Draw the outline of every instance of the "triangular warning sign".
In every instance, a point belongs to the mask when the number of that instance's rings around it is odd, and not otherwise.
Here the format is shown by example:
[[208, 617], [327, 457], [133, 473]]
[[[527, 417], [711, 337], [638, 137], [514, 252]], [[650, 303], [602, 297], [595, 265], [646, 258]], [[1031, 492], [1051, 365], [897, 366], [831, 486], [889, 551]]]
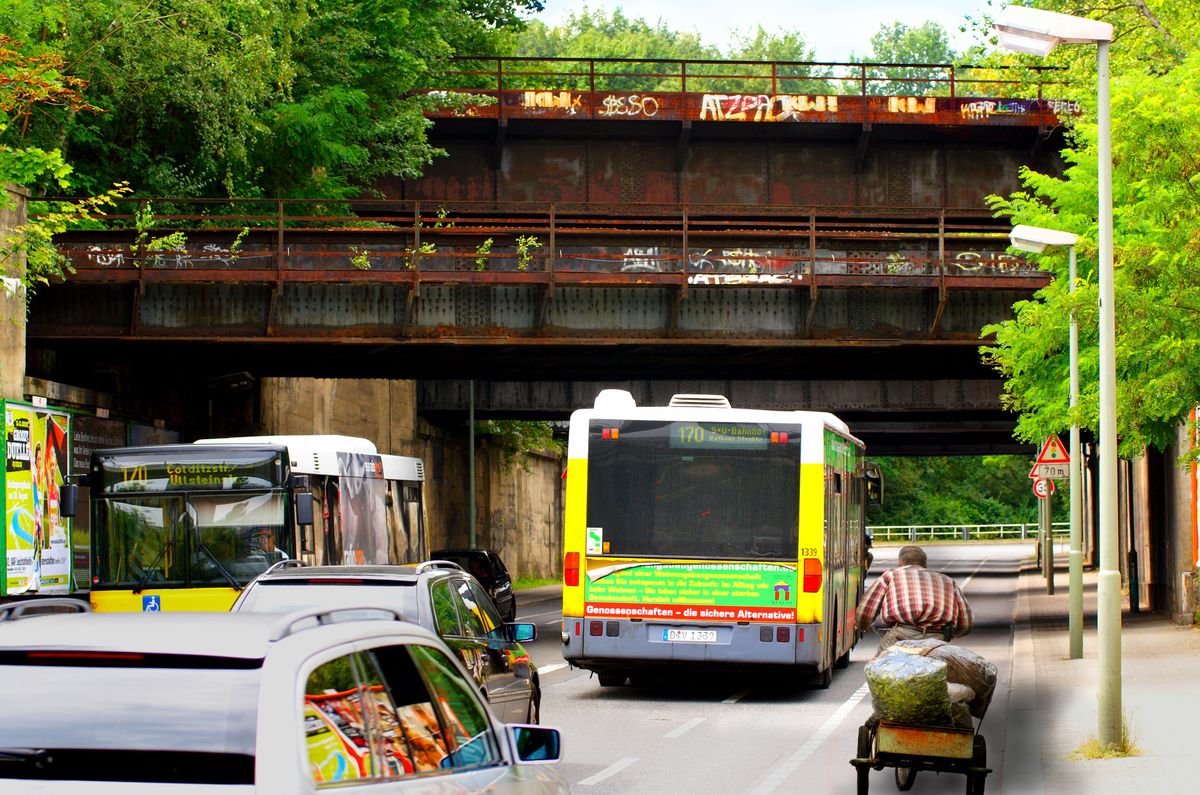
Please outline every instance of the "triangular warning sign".
[[1036, 462], [1037, 464], [1060, 463], [1069, 463], [1069, 456], [1065, 448], [1062, 443], [1056, 435], [1051, 435], [1047, 439], [1040, 452]]

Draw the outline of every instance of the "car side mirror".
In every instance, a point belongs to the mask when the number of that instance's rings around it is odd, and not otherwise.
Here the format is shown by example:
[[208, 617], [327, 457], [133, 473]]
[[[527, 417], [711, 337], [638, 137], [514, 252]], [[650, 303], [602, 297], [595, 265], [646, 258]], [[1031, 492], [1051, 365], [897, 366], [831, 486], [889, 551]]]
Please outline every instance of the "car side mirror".
[[530, 642], [536, 640], [537, 636], [537, 628], [535, 624], [529, 623], [511, 623], [507, 625], [511, 639], [516, 642]]
[[514, 724], [507, 727], [513, 739], [513, 743], [519, 762], [538, 763], [548, 763], [558, 761], [561, 757], [561, 734], [558, 729], [534, 725]]

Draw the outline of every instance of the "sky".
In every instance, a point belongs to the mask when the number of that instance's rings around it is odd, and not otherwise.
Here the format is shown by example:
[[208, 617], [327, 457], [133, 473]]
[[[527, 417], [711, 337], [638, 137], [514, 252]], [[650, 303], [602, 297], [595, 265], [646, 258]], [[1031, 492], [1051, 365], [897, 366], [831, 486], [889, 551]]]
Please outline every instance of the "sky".
[[550, 26], [558, 25], [585, 7], [610, 13], [620, 6], [627, 17], [644, 19], [653, 24], [661, 20], [671, 29], [699, 33], [703, 41], [727, 49], [731, 31], [749, 33], [759, 25], [768, 31], [790, 29], [799, 31], [820, 61], [846, 61], [853, 52], [863, 56], [871, 50], [870, 39], [880, 26], [897, 20], [914, 27], [930, 20], [940, 22], [947, 31], [955, 50], [962, 50], [973, 43], [971, 36], [958, 31], [966, 14], [977, 17], [984, 13], [996, 13], [996, 7], [1008, 4], [1003, 0], [952, 0], [542, 0], [546, 10], [532, 17]]

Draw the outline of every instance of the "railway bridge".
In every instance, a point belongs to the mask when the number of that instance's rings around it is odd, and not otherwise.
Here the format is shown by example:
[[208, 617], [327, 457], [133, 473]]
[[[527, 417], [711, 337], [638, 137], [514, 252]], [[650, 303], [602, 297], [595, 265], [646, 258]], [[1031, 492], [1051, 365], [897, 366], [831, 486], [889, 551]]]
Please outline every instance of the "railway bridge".
[[[419, 179], [380, 182], [367, 198], [341, 202], [140, 199], [112, 212], [106, 229], [65, 233], [56, 242], [77, 271], [68, 281], [39, 290], [28, 322], [29, 360], [42, 377], [117, 391], [159, 382], [172, 394], [198, 393], [229, 374], [416, 379], [422, 414], [460, 418], [471, 401], [480, 415], [563, 418], [604, 384], [621, 383], [648, 400], [677, 391], [722, 391], [740, 405], [816, 407], [837, 411], [880, 452], [1017, 452], [994, 374], [979, 362], [980, 330], [1047, 283], [1047, 275], [1007, 252], [1007, 223], [989, 212], [985, 197], [1015, 191], [1020, 166], [1057, 170], [1062, 116], [1075, 110], [1053, 100], [1053, 83], [970, 67], [519, 59], [462, 60], [430, 86], [430, 140], [445, 151]], [[157, 251], [150, 241], [173, 230], [185, 233], [185, 245]]]

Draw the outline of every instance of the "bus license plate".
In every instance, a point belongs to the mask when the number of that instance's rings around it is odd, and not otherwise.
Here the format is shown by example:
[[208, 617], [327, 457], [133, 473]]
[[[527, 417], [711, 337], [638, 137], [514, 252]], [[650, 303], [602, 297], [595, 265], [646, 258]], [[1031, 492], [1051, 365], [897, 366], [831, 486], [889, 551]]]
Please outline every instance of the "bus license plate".
[[717, 638], [717, 632], [713, 630], [677, 629], [664, 629], [664, 633], [663, 640], [670, 642], [686, 642], [703, 643], [716, 642]]

